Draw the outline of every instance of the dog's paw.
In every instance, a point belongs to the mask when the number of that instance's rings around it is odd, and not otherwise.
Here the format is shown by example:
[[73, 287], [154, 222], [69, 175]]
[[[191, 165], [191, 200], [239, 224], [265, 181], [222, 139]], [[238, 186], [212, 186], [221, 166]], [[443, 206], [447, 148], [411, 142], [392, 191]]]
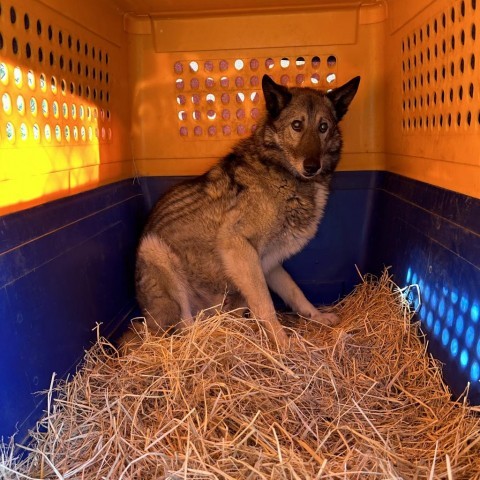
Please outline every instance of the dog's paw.
[[282, 327], [282, 329], [275, 333], [276, 336], [275, 340], [280, 350], [284, 350], [288, 348], [289, 344], [289, 338], [285, 330]]
[[289, 343], [289, 337], [286, 332], [284, 328], [279, 324], [277, 325], [267, 325], [267, 334], [269, 338], [272, 343], [272, 346], [276, 347], [277, 350], [282, 351], [287, 350]]
[[339, 323], [340, 322], [340, 318], [334, 313], [330, 312], [324, 312], [316, 311], [316, 313], [310, 318], [313, 320], [327, 326], [333, 326]]

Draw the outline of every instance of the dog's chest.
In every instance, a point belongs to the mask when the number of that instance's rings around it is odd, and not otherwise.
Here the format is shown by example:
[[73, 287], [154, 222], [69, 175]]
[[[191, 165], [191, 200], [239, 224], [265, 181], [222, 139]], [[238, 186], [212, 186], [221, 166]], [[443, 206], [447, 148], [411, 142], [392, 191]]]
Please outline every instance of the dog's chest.
[[311, 232], [313, 227], [313, 234], [317, 227], [319, 220], [323, 213], [327, 198], [327, 190], [324, 185], [311, 182], [313, 183], [309, 184], [284, 188], [283, 195], [283, 212], [280, 212], [279, 219], [283, 219], [283, 226], [282, 224], [283, 233], [298, 235], [303, 233], [307, 234]]
[[286, 232], [291, 231], [293, 233], [307, 229], [315, 221], [316, 215], [316, 203], [314, 195], [303, 195], [293, 194], [293, 195], [285, 199], [283, 217], [284, 217], [283, 228]]
[[321, 184], [311, 184], [308, 189], [284, 188], [282, 195], [282, 202], [280, 202], [281, 207], [278, 212], [278, 219], [277, 228], [274, 235], [268, 245], [265, 252], [268, 257], [274, 257], [279, 260], [286, 259], [301, 250], [314, 236], [317, 230], [319, 222], [323, 214], [328, 195], [328, 188]]

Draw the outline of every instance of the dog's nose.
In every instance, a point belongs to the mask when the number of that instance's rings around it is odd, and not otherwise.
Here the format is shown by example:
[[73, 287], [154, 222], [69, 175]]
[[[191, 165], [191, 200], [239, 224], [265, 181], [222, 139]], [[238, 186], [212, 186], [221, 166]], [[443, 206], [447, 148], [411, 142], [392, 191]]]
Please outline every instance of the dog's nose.
[[305, 161], [303, 166], [304, 168], [304, 174], [307, 176], [313, 176], [318, 172], [319, 168], [319, 164], [316, 162], [309, 161]]

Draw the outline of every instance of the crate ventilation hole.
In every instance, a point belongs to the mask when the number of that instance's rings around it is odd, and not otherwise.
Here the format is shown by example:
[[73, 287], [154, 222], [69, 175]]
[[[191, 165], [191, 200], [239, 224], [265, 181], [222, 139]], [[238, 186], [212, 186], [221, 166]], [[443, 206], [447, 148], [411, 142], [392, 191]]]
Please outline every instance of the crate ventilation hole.
[[179, 135], [185, 139], [213, 138], [218, 137], [243, 136], [255, 130], [257, 122], [261, 115], [262, 103], [261, 80], [264, 73], [268, 74], [277, 82], [287, 86], [305, 86], [316, 87], [327, 90], [335, 87], [337, 78], [337, 59], [333, 54], [324, 56], [302, 56], [291, 58], [286, 57], [274, 58], [239, 58], [229, 59], [176, 61], [173, 65], [176, 96], [178, 129]]

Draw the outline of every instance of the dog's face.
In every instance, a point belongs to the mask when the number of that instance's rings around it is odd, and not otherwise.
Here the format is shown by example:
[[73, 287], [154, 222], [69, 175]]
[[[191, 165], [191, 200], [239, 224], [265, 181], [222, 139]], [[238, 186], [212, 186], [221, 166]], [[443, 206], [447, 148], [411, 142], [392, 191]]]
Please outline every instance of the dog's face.
[[304, 179], [314, 179], [317, 175], [326, 174], [333, 172], [339, 160], [342, 146], [342, 137], [337, 123], [342, 119], [355, 95], [360, 81], [360, 77], [356, 77], [344, 85], [327, 93], [308, 88], [289, 88], [276, 84], [269, 76], [264, 75], [262, 85], [267, 111], [267, 116], [265, 126], [265, 140], [268, 145], [281, 150], [283, 160], [288, 168], [296, 175]]

